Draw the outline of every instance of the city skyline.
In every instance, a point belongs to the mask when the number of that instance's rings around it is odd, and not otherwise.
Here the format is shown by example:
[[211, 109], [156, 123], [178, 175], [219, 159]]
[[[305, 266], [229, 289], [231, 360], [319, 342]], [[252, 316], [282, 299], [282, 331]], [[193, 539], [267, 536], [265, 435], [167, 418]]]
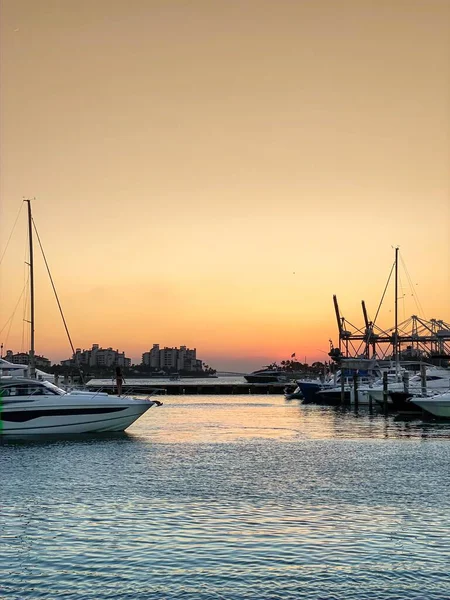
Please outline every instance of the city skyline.
[[[394, 258], [393, 246], [401, 247], [400, 320], [413, 314], [450, 321], [450, 64], [449, 3], [441, 0], [372, 3], [367, 0], [299, 2], [166, 2], [150, 0], [80, 2], [16, 0], [1, 3], [0, 76], [0, 258], [0, 344], [28, 351], [23, 307], [18, 301], [26, 280], [26, 221], [22, 198], [33, 198], [33, 214], [75, 347], [87, 347], [92, 340], [126, 350], [134, 362], [147, 350], [147, 339], [159, 339], [162, 346], [195, 346], [203, 360], [218, 370], [248, 371], [294, 354], [310, 363], [326, 359], [330, 339], [338, 343], [332, 296], [337, 295], [343, 316], [356, 325], [363, 323], [360, 301], [365, 300], [371, 320], [376, 315]], [[65, 358], [70, 348], [45, 269], [36, 244], [36, 351], [58, 361]], [[377, 321], [384, 329], [393, 326], [393, 285], [389, 287]], [[12, 324], [8, 320], [18, 305]]]
[[[82, 362], [85, 363], [87, 359], [86, 357], [92, 353], [92, 351], [97, 350], [104, 354], [115, 355], [117, 360], [110, 359], [106, 362], [112, 363], [105, 366], [110, 366], [117, 363], [121, 366], [129, 367], [146, 365], [152, 367], [156, 367], [151, 362], [151, 356], [155, 349], [160, 353], [164, 353], [164, 351], [183, 351], [198, 364], [197, 366], [203, 365], [205, 367], [212, 368], [202, 359], [196, 359], [196, 348], [190, 349], [183, 345], [176, 347], [161, 346], [158, 344], [152, 344], [152, 348], [134, 360], [130, 356], [128, 358], [126, 349], [113, 348], [110, 346], [103, 346], [94, 343], [91, 347], [86, 349], [76, 348], [74, 353], [60, 360], [54, 361], [50, 361], [51, 365], [55, 365], [59, 364], [69, 366], [69, 363], [73, 363], [76, 355], [82, 358]], [[2, 344], [0, 357], [7, 361], [14, 363], [20, 362], [25, 364], [28, 360], [29, 354], [27, 350], [15, 352], [12, 348], [3, 348]], [[35, 358], [39, 360], [41, 364], [39, 366], [43, 367], [43, 362], [50, 359], [36, 351]], [[294, 358], [297, 354], [293, 353], [287, 360]], [[19, 356], [22, 360], [18, 361]], [[299, 356], [298, 360], [301, 361]]]

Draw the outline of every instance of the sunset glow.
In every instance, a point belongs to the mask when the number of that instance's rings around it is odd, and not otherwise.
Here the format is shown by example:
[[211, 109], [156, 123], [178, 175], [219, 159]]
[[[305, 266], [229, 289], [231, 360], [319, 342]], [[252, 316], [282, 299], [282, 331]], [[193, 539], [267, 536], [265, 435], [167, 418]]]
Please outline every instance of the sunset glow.
[[[258, 0], [246, 2], [134, 0], [61, 1], [5, 0], [1, 7], [0, 257], [0, 344], [15, 351], [27, 350], [29, 341], [20, 294], [26, 283], [27, 237], [24, 198], [33, 198], [33, 214], [75, 346], [113, 346], [137, 362], [152, 345], [197, 347], [197, 356], [216, 369], [245, 371], [292, 355], [309, 362], [326, 359], [330, 338], [338, 342], [332, 295], [337, 294], [343, 316], [362, 327], [361, 300], [365, 300], [371, 317], [375, 316], [394, 258], [393, 246], [398, 246], [408, 273], [401, 267], [399, 316], [402, 321], [413, 314], [450, 321], [450, 3], [442, 0], [375, 2], [364, 0], [299, 2]], [[36, 351], [56, 362], [72, 355], [45, 268], [36, 247]], [[377, 321], [383, 327], [393, 326], [394, 291], [391, 285]], [[18, 213], [18, 222], [6, 249]]]

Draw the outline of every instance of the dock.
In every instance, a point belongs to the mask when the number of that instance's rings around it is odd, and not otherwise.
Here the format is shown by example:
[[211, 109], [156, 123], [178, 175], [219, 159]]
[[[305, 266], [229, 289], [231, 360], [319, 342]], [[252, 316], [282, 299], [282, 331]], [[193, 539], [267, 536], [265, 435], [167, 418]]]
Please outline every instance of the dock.
[[[236, 383], [216, 382], [209, 380], [203, 382], [175, 381], [166, 382], [158, 381], [150, 383], [147, 382], [140, 384], [135, 381], [131, 384], [124, 384], [122, 389], [124, 394], [149, 394], [154, 392], [164, 395], [214, 395], [271, 394], [283, 394], [287, 384], [285, 383]], [[91, 391], [100, 391], [113, 394], [117, 391], [114, 383], [96, 383], [94, 379], [93, 381], [87, 383], [87, 388]]]

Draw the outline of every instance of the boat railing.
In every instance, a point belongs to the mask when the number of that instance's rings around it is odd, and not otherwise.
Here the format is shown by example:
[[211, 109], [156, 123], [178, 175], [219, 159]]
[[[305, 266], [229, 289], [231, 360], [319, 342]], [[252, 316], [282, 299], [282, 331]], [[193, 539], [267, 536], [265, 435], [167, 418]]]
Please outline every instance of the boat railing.
[[[138, 395], [146, 397], [144, 399], [149, 399], [159, 393], [164, 395], [167, 391], [163, 388], [156, 388], [152, 389], [150, 393], [143, 393], [139, 388], [131, 387], [127, 387], [126, 392], [119, 397], [126, 398], [131, 398]], [[100, 394], [104, 393], [108, 394], [111, 389], [110, 386], [104, 386], [97, 389], [91, 390], [85, 388], [81, 390], [74, 390], [75, 392], [80, 391], [85, 391], [85, 393], [92, 393], [94, 397]]]

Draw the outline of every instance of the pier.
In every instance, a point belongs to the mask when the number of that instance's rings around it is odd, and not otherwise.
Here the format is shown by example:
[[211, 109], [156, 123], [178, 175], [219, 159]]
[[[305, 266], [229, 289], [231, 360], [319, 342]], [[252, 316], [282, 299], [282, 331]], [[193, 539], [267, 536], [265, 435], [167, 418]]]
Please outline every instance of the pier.
[[[153, 392], [170, 395], [216, 395], [220, 394], [224, 395], [243, 394], [283, 394], [287, 384], [285, 383], [235, 383], [219, 382], [212, 380], [205, 380], [204, 382], [174, 381], [157, 381], [150, 383], [147, 380], [141, 384], [136, 380], [131, 383], [123, 385], [123, 394], [149, 394]], [[100, 391], [110, 393], [116, 393], [116, 387], [114, 383], [104, 383], [93, 380], [87, 383], [87, 388], [91, 391]]]

